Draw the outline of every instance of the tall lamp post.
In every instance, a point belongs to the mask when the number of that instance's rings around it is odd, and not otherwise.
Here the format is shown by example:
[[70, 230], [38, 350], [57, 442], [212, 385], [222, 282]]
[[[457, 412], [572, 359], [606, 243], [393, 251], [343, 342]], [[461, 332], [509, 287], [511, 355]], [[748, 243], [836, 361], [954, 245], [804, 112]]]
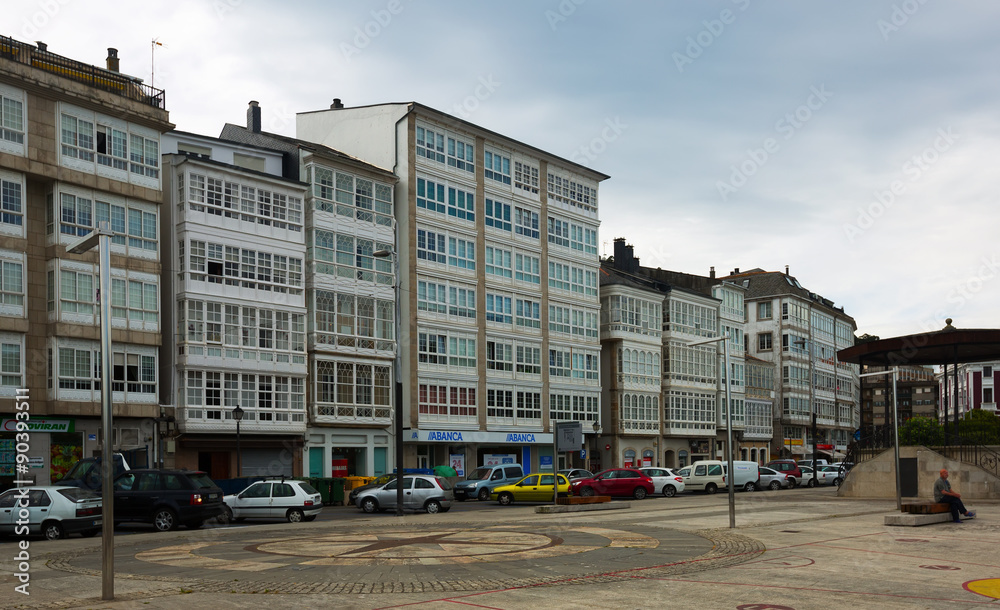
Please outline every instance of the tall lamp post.
[[688, 345], [693, 346], [722, 342], [724, 347], [725, 383], [726, 417], [727, 443], [726, 451], [727, 457], [729, 515], [729, 528], [735, 528], [735, 476], [733, 458], [733, 441], [731, 412], [732, 408], [731, 391], [731, 373], [729, 345], [730, 339], [729, 334], [694, 342], [689, 342]]
[[241, 437], [240, 424], [246, 412], [239, 406], [236, 406], [232, 411], [232, 415], [236, 422], [237, 450], [237, 468], [236, 477], [238, 478], [242, 476], [241, 453]]
[[402, 402], [401, 359], [400, 335], [401, 336], [399, 307], [400, 303], [401, 284], [399, 273], [398, 254], [391, 250], [381, 249], [373, 252], [373, 257], [380, 258], [391, 258], [393, 265], [394, 311], [394, 329], [396, 352], [393, 362], [394, 382], [394, 437], [396, 469], [396, 489], [397, 493], [396, 506], [396, 516], [403, 516], [404, 491], [403, 464], [403, 425]]
[[67, 246], [67, 253], [82, 254], [97, 246], [99, 258], [99, 294], [101, 362], [102, 468], [102, 600], [114, 600], [114, 503], [113, 488], [114, 458], [112, 450], [112, 400], [111, 377], [112, 364], [111, 337], [110, 238], [112, 234], [109, 221], [101, 221], [91, 233]]

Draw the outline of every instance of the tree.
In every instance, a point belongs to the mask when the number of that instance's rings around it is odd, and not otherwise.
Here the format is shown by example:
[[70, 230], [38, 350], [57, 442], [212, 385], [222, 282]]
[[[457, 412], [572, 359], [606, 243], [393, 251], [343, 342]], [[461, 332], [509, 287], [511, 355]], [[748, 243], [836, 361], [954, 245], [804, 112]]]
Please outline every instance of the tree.
[[991, 445], [1000, 444], [1000, 419], [994, 413], [980, 409], [973, 409], [964, 415], [959, 422], [959, 436], [983, 445]]
[[908, 420], [900, 426], [899, 431], [900, 445], [916, 445], [937, 446], [943, 444], [944, 436], [944, 432], [941, 426], [936, 419], [925, 417], [917, 416]]

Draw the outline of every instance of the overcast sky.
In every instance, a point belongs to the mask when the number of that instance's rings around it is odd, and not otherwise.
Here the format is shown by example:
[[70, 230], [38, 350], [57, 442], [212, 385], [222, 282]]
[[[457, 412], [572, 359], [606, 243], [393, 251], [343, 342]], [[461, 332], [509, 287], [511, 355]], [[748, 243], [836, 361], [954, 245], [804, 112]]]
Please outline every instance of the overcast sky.
[[997, 198], [1000, 193], [1000, 77], [1000, 3], [948, 0], [862, 0], [822, 4], [741, 0], [710, 2], [643, 2], [586, 0], [379, 2], [204, 0], [128, 3], [88, 0], [5, 1], [0, 32], [26, 42], [44, 41], [54, 53], [103, 66], [107, 47], [119, 48], [121, 70], [165, 90], [171, 121], [181, 130], [217, 136], [225, 122], [244, 124], [248, 100], [261, 102], [264, 129], [295, 136], [295, 113], [327, 108], [336, 96], [349, 106], [414, 100], [611, 175], [600, 187], [601, 254], [610, 254], [614, 237], [627, 238], [644, 265], [706, 275], [713, 265], [721, 276], [735, 269], [789, 270], [807, 288], [832, 300], [857, 320], [858, 332], [885, 337], [942, 328], [947, 316], [964, 328], [997, 328], [1000, 287]]

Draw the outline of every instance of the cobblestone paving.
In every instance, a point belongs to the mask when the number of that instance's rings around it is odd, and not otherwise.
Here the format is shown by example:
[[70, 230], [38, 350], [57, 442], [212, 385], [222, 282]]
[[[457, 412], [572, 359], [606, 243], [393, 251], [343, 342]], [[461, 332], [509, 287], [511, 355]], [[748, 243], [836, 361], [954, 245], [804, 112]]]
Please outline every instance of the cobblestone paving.
[[[151, 585], [141, 596], [154, 597], [162, 586], [162, 595], [175, 594], [179, 588], [196, 592], [310, 594], [454, 593], [542, 586], [559, 586], [692, 573], [748, 562], [766, 551], [761, 542], [725, 529], [683, 533], [677, 531], [628, 525], [614, 529], [596, 528], [550, 528], [534, 526], [488, 528], [490, 532], [522, 541], [527, 535], [564, 542], [571, 554], [553, 555], [550, 548], [533, 558], [528, 550], [516, 553], [514, 559], [483, 555], [473, 562], [444, 565], [399, 562], [383, 556], [344, 565], [326, 565], [314, 569], [289, 560], [303, 560], [301, 556], [282, 554], [274, 560], [285, 562], [265, 572], [227, 570], [225, 560], [194, 555], [191, 565], [150, 562], [135, 559], [136, 555], [183, 557], [209, 550], [204, 542], [188, 545], [143, 545], [139, 548], [118, 548], [119, 557], [128, 557], [128, 570], [116, 572], [115, 579], [148, 581]], [[89, 567], [99, 563], [99, 551], [69, 552], [50, 559], [46, 564], [53, 570], [100, 577], [100, 571]], [[256, 554], [256, 547], [279, 544], [294, 549], [295, 539], [286, 536], [249, 545], [245, 542], [226, 541], [217, 543], [220, 547], [218, 557], [231, 557], [238, 562]], [[364, 535], [401, 539], [418, 534], [412, 530], [385, 528], [359, 529]], [[451, 524], [445, 529], [455, 535], [484, 536], [484, 528], [468, 524]], [[711, 544], [711, 550], [688, 558], [678, 548], [688, 549], [694, 554]], [[61, 608], [73, 605], [69, 603], [30, 607]], [[315, 548], [303, 558], [311, 561], [316, 554]], [[161, 550], [184, 547], [183, 552]], [[621, 566], [610, 572], [604, 566]], [[314, 542], [317, 536], [300, 538]]]

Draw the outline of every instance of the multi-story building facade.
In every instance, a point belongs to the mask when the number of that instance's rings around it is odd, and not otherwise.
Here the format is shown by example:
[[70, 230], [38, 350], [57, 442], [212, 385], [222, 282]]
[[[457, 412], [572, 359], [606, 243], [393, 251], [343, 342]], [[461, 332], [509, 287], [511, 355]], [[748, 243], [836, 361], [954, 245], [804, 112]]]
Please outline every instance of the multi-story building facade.
[[[900, 365], [896, 386], [899, 400], [897, 404], [899, 423], [903, 423], [914, 416], [938, 419], [938, 383], [933, 367], [925, 366]], [[891, 373], [861, 378], [861, 432], [863, 436], [876, 432], [884, 426], [892, 424], [893, 401], [892, 396], [893, 379]], [[862, 373], [885, 372], [886, 366], [864, 365], [860, 368]]]
[[775, 393], [775, 364], [748, 354], [745, 358], [746, 370], [746, 425], [743, 433], [741, 447], [741, 459], [766, 464], [771, 458], [770, 452], [773, 435], [773, 420]]
[[251, 101], [245, 126], [226, 124], [221, 138], [283, 151], [285, 177], [306, 183], [304, 213], [306, 338], [308, 361], [306, 399], [308, 416], [304, 439], [304, 472], [314, 476], [377, 475], [391, 471], [392, 367], [396, 352], [395, 309], [396, 272], [391, 258], [378, 255], [391, 253], [395, 247], [393, 188], [396, 179], [392, 172], [323, 145], [261, 131], [260, 105]]
[[44, 485], [58, 479], [80, 456], [90, 456], [101, 447], [101, 401], [97, 249], [75, 256], [66, 247], [94, 230], [98, 222], [110, 223], [111, 305], [113, 448], [130, 452], [130, 464], [147, 465], [155, 456], [154, 419], [160, 417], [158, 351], [163, 330], [159, 300], [161, 260], [160, 226], [161, 176], [159, 145], [161, 134], [170, 129], [163, 93], [119, 72], [117, 50], [109, 49], [106, 70], [49, 52], [43, 43], [34, 46], [0, 36], [0, 302], [0, 392], [4, 422], [0, 438], [0, 485], [9, 485], [13, 474], [10, 420], [17, 397], [30, 406], [32, 477]]
[[[954, 422], [956, 407], [959, 420], [971, 410], [980, 409], [996, 413], [997, 409], [996, 389], [1000, 387], [1000, 362], [994, 362], [959, 363], [957, 368], [953, 365], [947, 365], [947, 380], [944, 376], [944, 369], [939, 370], [936, 375], [937, 394], [940, 407], [937, 415], [944, 422]], [[955, 388], [957, 378], [957, 395]]]
[[451, 463], [460, 469], [494, 461], [520, 462], [529, 470], [552, 468], [552, 426], [558, 420], [579, 420], [592, 437], [601, 393], [598, 282], [598, 186], [605, 175], [471, 123], [416, 103], [386, 104], [346, 109], [337, 99], [330, 109], [297, 115], [297, 137], [336, 148], [377, 166], [394, 168], [398, 179], [395, 192], [397, 228], [394, 256], [399, 269], [400, 375], [407, 466], [429, 467]]
[[776, 389], [774, 421], [775, 439], [771, 448], [773, 457], [810, 455], [813, 451], [812, 422], [814, 413], [817, 429], [816, 449], [830, 457], [840, 457], [860, 423], [858, 366], [837, 361], [836, 352], [854, 345], [855, 321], [831, 301], [802, 287], [798, 280], [786, 272], [766, 272], [758, 268], [741, 274], [738, 269], [724, 279], [745, 287], [748, 314], [747, 333], [750, 343], [748, 354], [774, 364], [781, 377]]
[[[164, 192], [162, 256], [167, 263], [162, 274], [164, 327], [176, 331], [166, 334], [161, 356], [162, 404], [176, 405], [175, 416], [179, 434], [174, 440], [173, 466], [208, 471], [213, 478], [266, 475], [302, 475], [302, 443], [306, 428], [306, 285], [304, 278], [306, 256], [304, 204], [307, 184], [282, 176], [283, 156], [281, 152], [174, 130], [163, 137]], [[239, 440], [235, 414], [241, 415]]]

